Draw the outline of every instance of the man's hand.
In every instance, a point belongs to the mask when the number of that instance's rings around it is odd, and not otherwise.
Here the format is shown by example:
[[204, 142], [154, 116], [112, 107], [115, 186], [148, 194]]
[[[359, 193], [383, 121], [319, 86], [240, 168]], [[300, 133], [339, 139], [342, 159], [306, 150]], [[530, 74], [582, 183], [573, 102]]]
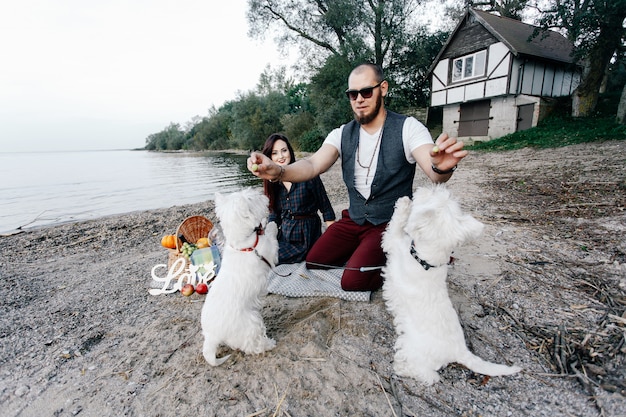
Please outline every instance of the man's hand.
[[468, 151], [463, 149], [464, 145], [463, 141], [459, 141], [455, 138], [449, 137], [446, 133], [442, 133], [435, 142], [435, 146], [431, 149], [430, 154], [432, 166], [433, 166], [442, 171], [448, 171], [457, 165], [464, 157], [468, 155]]

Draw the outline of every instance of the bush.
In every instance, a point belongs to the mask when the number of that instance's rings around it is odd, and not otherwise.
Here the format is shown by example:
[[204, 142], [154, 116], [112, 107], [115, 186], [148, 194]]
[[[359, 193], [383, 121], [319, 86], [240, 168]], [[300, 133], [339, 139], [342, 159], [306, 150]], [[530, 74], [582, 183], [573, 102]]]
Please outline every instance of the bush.
[[313, 152], [317, 151], [322, 144], [324, 140], [324, 136], [319, 129], [315, 128], [304, 133], [300, 138], [299, 142], [300, 146], [300, 150], [304, 152]]

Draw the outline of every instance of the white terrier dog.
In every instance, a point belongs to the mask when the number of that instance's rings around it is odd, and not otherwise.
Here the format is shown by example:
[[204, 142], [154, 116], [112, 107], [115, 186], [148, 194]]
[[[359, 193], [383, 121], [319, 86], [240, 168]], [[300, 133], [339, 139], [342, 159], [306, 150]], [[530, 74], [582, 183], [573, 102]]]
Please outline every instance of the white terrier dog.
[[395, 345], [394, 370], [398, 375], [414, 378], [428, 385], [440, 381], [438, 370], [450, 363], [457, 362], [478, 373], [492, 376], [514, 374], [521, 368], [495, 364], [485, 361], [468, 351], [457, 314], [449, 298], [446, 281], [448, 264], [453, 250], [468, 240], [476, 238], [482, 233], [483, 225], [471, 216], [462, 212], [457, 202], [452, 199], [448, 190], [442, 185], [417, 189], [412, 200], [407, 197], [398, 198], [393, 216], [383, 236], [382, 246], [387, 255], [387, 263], [383, 270], [384, 277], [383, 296], [388, 309], [394, 317], [394, 323], [398, 337]]
[[269, 199], [259, 191], [248, 188], [225, 196], [216, 192], [215, 201], [215, 209], [225, 240], [221, 257], [221, 265], [219, 273], [211, 285], [203, 306], [201, 318], [202, 332], [204, 336], [203, 354], [207, 362], [213, 366], [221, 365], [230, 355], [216, 359], [217, 347], [224, 344], [233, 349], [238, 349], [247, 354], [260, 354], [275, 347], [275, 341], [267, 337], [266, 330], [261, 313], [263, 298], [267, 293], [268, 277], [271, 268], [276, 264], [278, 257], [277, 226], [274, 222], [267, 224]]

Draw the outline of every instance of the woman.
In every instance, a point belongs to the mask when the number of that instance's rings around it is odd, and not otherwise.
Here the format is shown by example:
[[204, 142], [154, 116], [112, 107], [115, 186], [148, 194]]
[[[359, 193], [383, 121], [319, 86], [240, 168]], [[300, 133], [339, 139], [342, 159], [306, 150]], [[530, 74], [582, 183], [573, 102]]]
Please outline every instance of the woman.
[[[269, 221], [275, 221], [279, 227], [279, 264], [296, 263], [303, 261], [312, 245], [321, 235], [321, 221], [317, 211], [321, 212], [328, 227], [335, 221], [335, 214], [320, 177], [316, 177], [311, 180], [300, 183], [295, 183], [280, 181], [271, 182], [264, 179], [264, 190], [269, 199], [270, 211]], [[294, 151], [286, 136], [279, 134], [273, 134], [268, 137], [263, 148], [262, 153], [269, 157], [277, 164], [283, 166], [295, 162], [295, 156]]]

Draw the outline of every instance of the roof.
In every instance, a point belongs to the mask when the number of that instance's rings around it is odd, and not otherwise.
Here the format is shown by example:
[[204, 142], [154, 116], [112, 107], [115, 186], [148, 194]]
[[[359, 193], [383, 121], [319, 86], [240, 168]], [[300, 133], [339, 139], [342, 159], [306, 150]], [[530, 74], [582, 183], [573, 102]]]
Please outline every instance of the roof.
[[[522, 54], [554, 60], [572, 64], [574, 60], [571, 56], [573, 49], [573, 43], [559, 33], [549, 30], [543, 30], [536, 26], [531, 25], [512, 19], [499, 16], [486, 12], [473, 9], [469, 10], [476, 18], [492, 35], [505, 44], [516, 55]], [[532, 37], [536, 30], [539, 31], [537, 36]]]
[[[572, 58], [573, 46], [571, 41], [555, 31], [547, 30], [516, 20], [499, 16], [486, 12], [470, 8], [466, 13], [452, 33], [438, 54], [429, 71], [432, 72], [440, 58], [465, 22], [468, 14], [472, 14], [483, 27], [500, 42], [504, 43], [515, 56], [526, 55], [566, 63], [572, 63], [576, 61]], [[537, 36], [533, 36], [537, 30]]]

